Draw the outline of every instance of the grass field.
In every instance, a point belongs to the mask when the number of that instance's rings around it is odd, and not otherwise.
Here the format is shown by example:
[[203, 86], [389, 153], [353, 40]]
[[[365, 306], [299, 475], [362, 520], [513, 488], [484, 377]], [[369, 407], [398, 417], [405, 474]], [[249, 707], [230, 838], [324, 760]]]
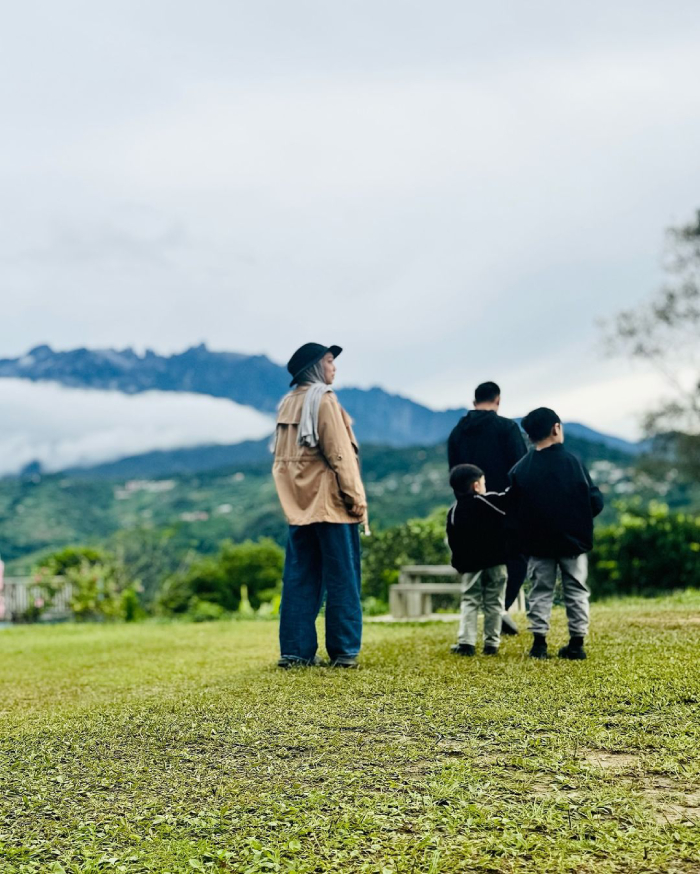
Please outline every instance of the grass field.
[[[0, 631], [0, 872], [193, 871], [273, 872], [695, 872], [700, 871], [700, 593], [660, 600], [611, 603], [594, 607], [588, 662], [528, 662], [526, 635], [506, 641], [498, 658], [463, 660], [448, 654], [456, 629], [450, 623], [367, 625], [362, 670], [304, 669], [286, 672], [275, 669], [276, 624], [264, 622], [20, 628]], [[563, 617], [557, 613], [552, 643], [564, 641]]]

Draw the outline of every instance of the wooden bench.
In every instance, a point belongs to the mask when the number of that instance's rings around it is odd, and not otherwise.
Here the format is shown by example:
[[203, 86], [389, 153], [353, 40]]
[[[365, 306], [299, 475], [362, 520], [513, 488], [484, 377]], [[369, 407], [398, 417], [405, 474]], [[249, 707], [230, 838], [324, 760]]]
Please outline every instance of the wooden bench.
[[[398, 583], [389, 587], [389, 604], [392, 617], [411, 619], [432, 615], [432, 595], [451, 594], [459, 597], [461, 590], [460, 574], [450, 565], [412, 566], [401, 567]], [[517, 609], [521, 611], [525, 610], [524, 594], [521, 589], [511, 610]], [[427, 577], [451, 578], [455, 581], [422, 582]]]

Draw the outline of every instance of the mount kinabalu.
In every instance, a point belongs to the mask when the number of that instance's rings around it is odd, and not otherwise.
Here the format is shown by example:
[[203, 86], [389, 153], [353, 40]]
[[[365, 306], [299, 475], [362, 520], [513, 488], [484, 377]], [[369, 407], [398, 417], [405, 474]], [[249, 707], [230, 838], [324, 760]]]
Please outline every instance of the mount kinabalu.
[[[44, 345], [36, 347], [24, 356], [13, 359], [0, 359], [0, 376], [42, 381], [49, 380], [71, 387], [117, 390], [129, 394], [151, 391], [193, 392], [232, 400], [272, 415], [281, 397], [289, 390], [289, 375], [286, 370], [263, 355], [250, 356], [237, 353], [211, 351], [203, 344], [168, 357], [159, 355], [149, 350], [142, 356], [129, 348], [121, 351], [79, 349], [61, 352]], [[351, 388], [338, 390], [338, 397], [355, 421], [360, 441], [398, 446], [433, 444], [444, 440], [463, 410], [437, 412], [400, 396], [390, 394], [378, 388], [364, 390]]]
[[[92, 350], [84, 348], [57, 352], [47, 345], [38, 346], [19, 358], [0, 359], [0, 377], [22, 378], [34, 381], [54, 381], [69, 387], [115, 390], [128, 394], [150, 391], [193, 392], [231, 400], [272, 415], [280, 399], [288, 389], [289, 376], [285, 368], [273, 362], [264, 355], [248, 355], [230, 352], [214, 352], [202, 344], [171, 356], [161, 356], [148, 349], [143, 356], [128, 348], [124, 350]], [[435, 411], [398, 395], [393, 395], [379, 388], [363, 389], [350, 388], [338, 390], [339, 399], [355, 421], [356, 431], [361, 442], [397, 446], [431, 445], [444, 441], [464, 409]], [[570, 434], [630, 453], [638, 452], [636, 444], [596, 432], [573, 422], [567, 426]]]
[[286, 390], [289, 380], [286, 370], [262, 355], [253, 356], [208, 350], [204, 344], [165, 358], [148, 349], [142, 357], [130, 348], [123, 350], [92, 350], [83, 348], [67, 351], [55, 351], [46, 345], [36, 347], [24, 356], [14, 359], [0, 359], [0, 377], [18, 377], [36, 381], [49, 380], [73, 387], [115, 390], [130, 394], [153, 390], [200, 393], [229, 399], [271, 414]]

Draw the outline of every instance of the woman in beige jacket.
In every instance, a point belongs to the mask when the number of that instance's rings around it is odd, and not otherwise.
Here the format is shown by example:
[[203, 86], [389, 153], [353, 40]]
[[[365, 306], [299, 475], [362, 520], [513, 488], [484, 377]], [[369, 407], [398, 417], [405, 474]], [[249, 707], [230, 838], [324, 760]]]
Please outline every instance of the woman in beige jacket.
[[355, 667], [360, 649], [362, 629], [359, 524], [367, 520], [367, 503], [359, 469], [358, 446], [349, 418], [331, 388], [335, 375], [335, 360], [341, 351], [341, 347], [307, 343], [295, 352], [287, 366], [292, 378], [292, 391], [281, 401], [277, 420], [273, 474], [280, 501], [290, 526], [285, 564], [280, 621], [280, 667], [315, 664], [317, 643], [315, 622], [325, 597], [326, 646], [332, 666]]

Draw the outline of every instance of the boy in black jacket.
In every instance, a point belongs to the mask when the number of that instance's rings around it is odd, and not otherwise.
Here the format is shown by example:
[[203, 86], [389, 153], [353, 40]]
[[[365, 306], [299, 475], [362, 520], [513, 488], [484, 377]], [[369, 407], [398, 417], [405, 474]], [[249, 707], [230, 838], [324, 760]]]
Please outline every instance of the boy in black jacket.
[[578, 660], [586, 658], [583, 642], [588, 629], [589, 617], [589, 590], [587, 586], [587, 552], [591, 550], [593, 541], [593, 519], [603, 509], [603, 498], [581, 461], [563, 448], [564, 435], [560, 418], [552, 409], [538, 407], [523, 419], [522, 426], [534, 444], [534, 449], [516, 464], [510, 473], [511, 487], [508, 493], [508, 511], [515, 517], [520, 548], [530, 556], [529, 574], [532, 585], [529, 597], [528, 616], [534, 637], [530, 656], [541, 659], [548, 658], [546, 642], [558, 569], [561, 573], [563, 592], [570, 634], [570, 642], [559, 650], [559, 657]]
[[461, 611], [458, 643], [450, 649], [458, 655], [471, 656], [475, 654], [479, 605], [483, 604], [484, 618], [484, 655], [496, 655], [500, 644], [501, 621], [504, 605], [507, 574], [505, 563], [508, 556], [505, 527], [504, 494], [486, 493], [485, 478], [481, 469], [472, 464], [459, 464], [451, 470], [450, 483], [457, 500], [449, 512], [447, 520], [447, 536], [452, 555], [452, 565], [462, 575]]

